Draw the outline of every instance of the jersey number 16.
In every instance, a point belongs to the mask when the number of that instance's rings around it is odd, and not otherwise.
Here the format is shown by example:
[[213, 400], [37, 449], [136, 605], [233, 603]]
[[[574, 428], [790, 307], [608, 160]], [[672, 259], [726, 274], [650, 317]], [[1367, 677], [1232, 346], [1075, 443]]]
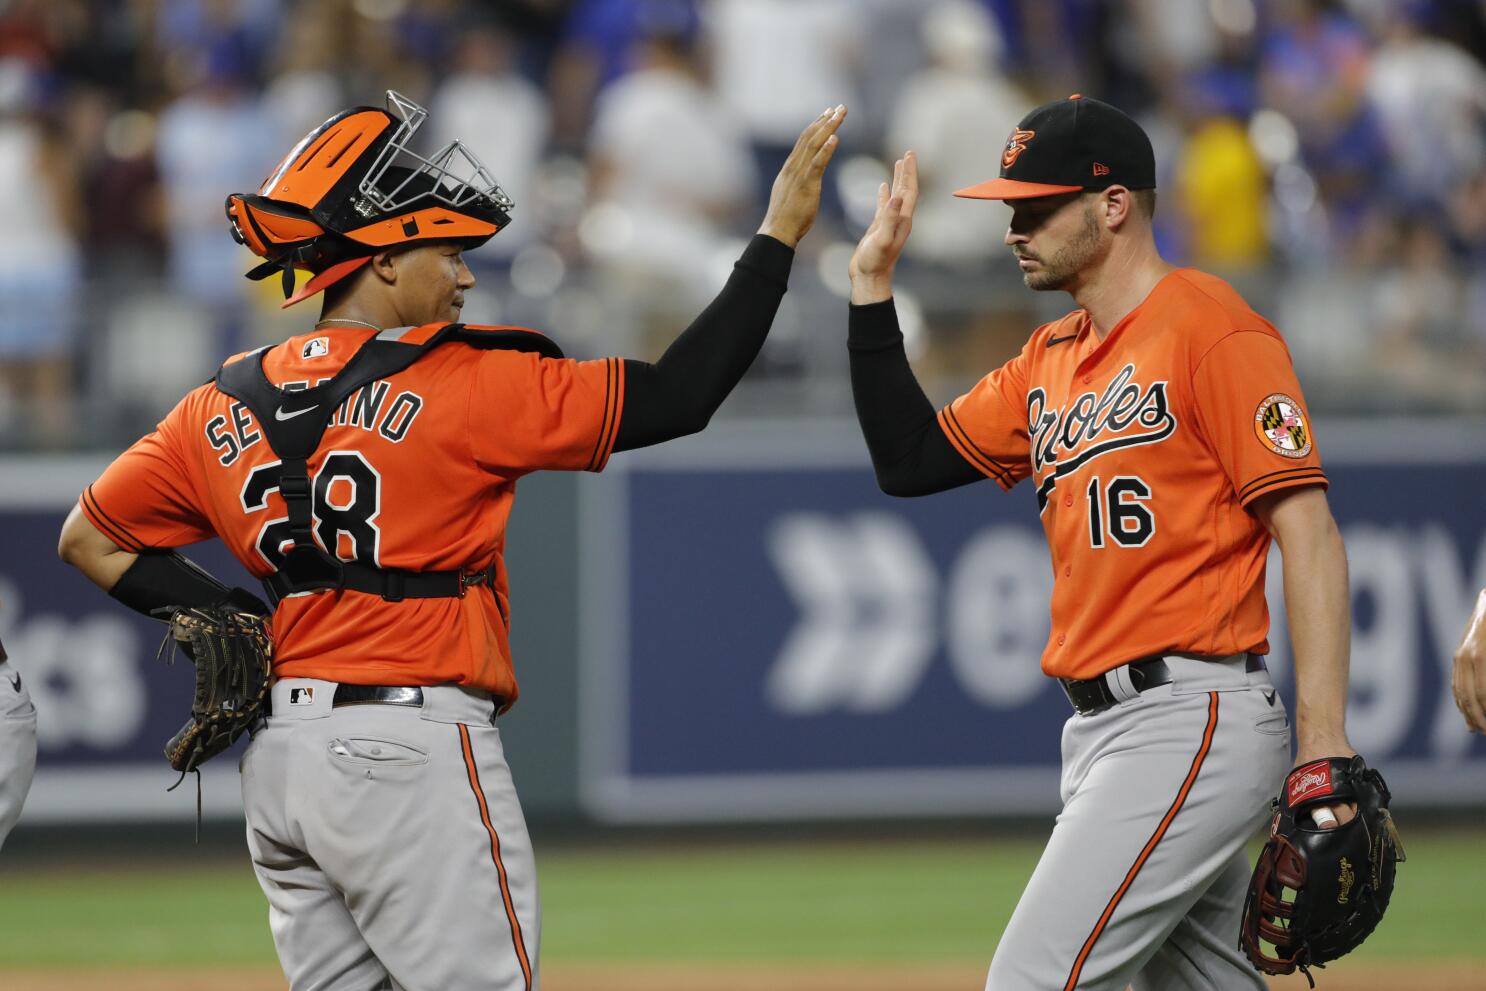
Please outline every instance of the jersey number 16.
[[1119, 546], [1128, 548], [1144, 546], [1155, 533], [1155, 520], [1147, 503], [1153, 492], [1144, 480], [1136, 476], [1117, 476], [1110, 480], [1107, 486], [1102, 485], [1100, 477], [1094, 476], [1087, 489], [1091, 546], [1095, 548], [1105, 548], [1107, 538]]

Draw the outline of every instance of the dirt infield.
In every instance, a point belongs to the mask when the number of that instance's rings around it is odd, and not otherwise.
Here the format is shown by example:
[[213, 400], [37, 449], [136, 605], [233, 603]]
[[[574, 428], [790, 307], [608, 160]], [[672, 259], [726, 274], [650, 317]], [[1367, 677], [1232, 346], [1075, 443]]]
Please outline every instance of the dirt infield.
[[[725, 964], [709, 967], [695, 965], [652, 967], [623, 964], [611, 968], [592, 966], [546, 967], [543, 973], [543, 991], [811, 991], [975, 991], [983, 986], [984, 974], [982, 964], [930, 967], [745, 967]], [[282, 991], [286, 986], [278, 971], [254, 970], [228, 974], [217, 971], [180, 971], [165, 975], [148, 972], [129, 973], [81, 971], [63, 972], [0, 972], [0, 986], [10, 991], [93, 991], [104, 986], [113, 991]], [[1480, 967], [1468, 964], [1430, 969], [1366, 965], [1335, 966], [1317, 972], [1320, 991], [1486, 991], [1486, 976]], [[1299, 991], [1307, 984], [1297, 975], [1271, 982], [1275, 991]]]

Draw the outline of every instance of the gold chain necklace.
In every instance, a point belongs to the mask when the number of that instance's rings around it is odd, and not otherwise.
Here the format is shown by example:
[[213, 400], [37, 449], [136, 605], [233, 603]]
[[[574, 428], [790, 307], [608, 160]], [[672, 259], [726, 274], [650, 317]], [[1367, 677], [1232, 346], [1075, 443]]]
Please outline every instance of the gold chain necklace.
[[314, 324], [316, 330], [326, 324], [336, 323], [337, 324], [353, 324], [368, 328], [380, 333], [383, 329], [367, 322], [349, 318], [327, 318]]

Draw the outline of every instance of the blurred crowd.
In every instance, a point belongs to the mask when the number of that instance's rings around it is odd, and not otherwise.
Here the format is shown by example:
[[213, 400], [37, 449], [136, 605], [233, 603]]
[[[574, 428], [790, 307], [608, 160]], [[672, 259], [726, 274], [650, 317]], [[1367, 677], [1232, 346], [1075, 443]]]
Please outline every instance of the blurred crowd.
[[480, 280], [463, 313], [471, 322], [529, 324], [552, 334], [572, 353], [653, 357], [713, 294], [761, 215], [772, 178], [802, 125], [838, 101], [851, 107], [817, 231], [802, 245], [791, 290], [767, 348], [730, 410], [736, 414], [840, 414], [850, 410], [844, 356], [846, 262], [892, 159], [912, 147], [922, 160], [923, 200], [900, 278], [899, 304], [916, 362], [937, 402], [1006, 358], [1038, 323], [1068, 309], [1067, 296], [1026, 292], [1003, 244], [1005, 206], [952, 199], [950, 190], [994, 176], [1007, 132], [1032, 105], [1080, 91], [1131, 111], [1151, 133], [1160, 164], [1159, 237], [1168, 259], [1224, 275], [1287, 335], [1313, 407], [1323, 414], [1486, 413], [1486, 0], [193, 0], [0, 0], [0, 448], [113, 448], [137, 435], [226, 355], [302, 330], [315, 313], [279, 309], [278, 281], [246, 282], [253, 259], [229, 237], [222, 206], [227, 192], [254, 190], [292, 143], [333, 112], [397, 90], [429, 108], [425, 152], [457, 136], [473, 147], [516, 203], [513, 225], [470, 258]]

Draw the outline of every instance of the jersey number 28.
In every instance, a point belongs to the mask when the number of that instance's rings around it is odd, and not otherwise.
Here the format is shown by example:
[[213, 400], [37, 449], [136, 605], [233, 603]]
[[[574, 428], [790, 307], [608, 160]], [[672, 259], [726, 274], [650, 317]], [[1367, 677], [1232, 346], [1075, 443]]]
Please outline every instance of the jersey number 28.
[[[379, 568], [380, 531], [376, 522], [380, 512], [380, 475], [361, 453], [354, 451], [337, 451], [328, 454], [317, 472], [312, 475], [312, 512], [316, 539], [321, 546], [339, 559]], [[280, 461], [256, 467], [245, 482], [241, 495], [243, 510], [249, 514], [267, 510], [267, 494], [279, 488], [282, 470]], [[256, 543], [257, 550], [266, 562], [276, 569], [282, 566], [286, 548], [292, 544], [288, 517], [267, 520], [261, 527]]]

